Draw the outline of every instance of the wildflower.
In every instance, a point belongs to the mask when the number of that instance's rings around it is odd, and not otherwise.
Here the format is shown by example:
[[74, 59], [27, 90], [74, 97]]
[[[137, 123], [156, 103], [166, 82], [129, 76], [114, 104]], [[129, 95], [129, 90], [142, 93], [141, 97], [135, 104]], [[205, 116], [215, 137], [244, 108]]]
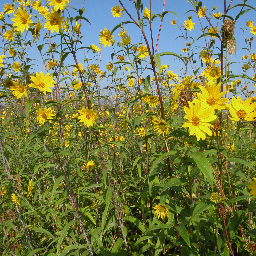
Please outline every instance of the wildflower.
[[118, 35], [120, 38], [121, 36], [121, 43], [125, 45], [127, 45], [131, 42], [131, 38], [129, 34], [128, 36], [126, 29], [123, 29]]
[[120, 55], [118, 55], [117, 59], [120, 61], [124, 61], [124, 56]]
[[49, 5], [50, 6], [54, 6], [54, 11], [58, 11], [60, 8], [61, 12], [65, 6], [66, 8], [66, 6], [69, 2], [69, 0], [50, 0]]
[[3, 8], [6, 14], [10, 14], [14, 12], [14, 10], [13, 5], [12, 5], [9, 3], [5, 4], [4, 3], [4, 8]]
[[39, 39], [40, 35], [40, 31], [42, 27], [42, 23], [40, 23], [40, 19], [38, 19], [38, 21], [35, 26], [33, 30], [33, 42], [35, 42]]
[[145, 6], [144, 13], [144, 17], [145, 17], [149, 19], [151, 14], [150, 15], [150, 10], [148, 10]]
[[24, 96], [27, 97], [27, 92], [26, 85], [25, 87], [22, 83], [21, 85], [18, 81], [13, 81], [14, 86], [12, 86], [11, 85], [10, 90], [12, 90], [13, 95], [18, 99], [19, 99]]
[[51, 31], [52, 34], [55, 30], [58, 34], [59, 33], [59, 29], [62, 28], [63, 24], [63, 21], [64, 17], [57, 11], [52, 10], [51, 13], [47, 13], [43, 16], [47, 19], [46, 20], [44, 28]]
[[186, 114], [185, 118], [189, 120], [185, 122], [182, 126], [183, 127], [188, 127], [190, 135], [196, 135], [198, 141], [202, 138], [203, 141], [206, 137], [206, 133], [207, 134], [212, 137], [212, 131], [208, 128], [213, 126], [208, 122], [210, 122], [216, 119], [217, 117], [214, 113], [214, 108], [209, 108], [205, 103], [198, 100], [194, 103], [188, 101], [189, 107], [184, 107], [184, 110]]
[[243, 67], [242, 68], [246, 70], [250, 69], [251, 67], [251, 65], [249, 64], [243, 64]]
[[163, 135], [167, 134], [169, 129], [168, 128], [166, 121], [164, 120], [155, 119], [153, 122], [154, 124], [154, 129], [158, 135]]
[[202, 102], [202, 101], [206, 102], [209, 107], [220, 110], [224, 108], [224, 105], [222, 105], [230, 100], [226, 98], [222, 98], [222, 97], [226, 92], [227, 91], [221, 92], [220, 91], [221, 84], [219, 83], [216, 87], [213, 83], [209, 88], [209, 86], [203, 87], [205, 86], [199, 86], [199, 87], [201, 90], [201, 94], [199, 94], [197, 95], [199, 100]]
[[243, 54], [242, 59], [247, 59], [249, 55], [244, 55]]
[[94, 53], [101, 51], [99, 50], [101, 49], [93, 44], [90, 45], [90, 46]]
[[0, 12], [0, 20], [4, 21], [2, 20], [4, 20], [4, 13], [2, 12]]
[[154, 214], [156, 214], [158, 218], [165, 219], [163, 218], [168, 217], [168, 210], [166, 206], [161, 204], [159, 204], [154, 207], [152, 208], [156, 210]]
[[54, 117], [54, 111], [50, 108], [52, 107], [46, 108], [48, 107], [44, 107], [44, 109], [39, 108], [36, 112], [37, 114], [37, 116], [35, 120], [41, 125], [42, 125], [48, 120], [52, 119], [53, 115]]
[[187, 48], [183, 48], [181, 51], [185, 53], [187, 52]]
[[253, 24], [254, 22], [250, 20], [247, 22], [247, 26], [251, 28], [252, 26], [253, 28]]
[[3, 186], [0, 191], [0, 193], [2, 196], [6, 194], [7, 190], [5, 186]]
[[145, 129], [143, 128], [138, 128], [136, 132], [139, 136], [144, 137], [145, 137]]
[[74, 28], [73, 29], [78, 35], [80, 32], [81, 23], [80, 25], [76, 20], [76, 24]]
[[214, 17], [218, 19], [221, 18], [222, 14], [223, 13], [221, 13], [217, 11], [217, 12], [212, 14], [212, 17]]
[[194, 24], [190, 18], [189, 20], [185, 20], [184, 23], [184, 25], [186, 29], [192, 31], [190, 30], [194, 29], [195, 22]]
[[253, 181], [251, 181], [251, 185], [248, 186], [248, 187], [251, 191], [249, 193], [250, 195], [255, 196], [256, 196], [256, 178], [253, 178]]
[[13, 193], [11, 196], [12, 201], [17, 205], [20, 205], [19, 201], [17, 196]]
[[250, 56], [251, 60], [255, 60], [256, 58], [256, 53], [252, 53], [251, 58]]
[[95, 162], [93, 161], [88, 161], [86, 164], [86, 168], [92, 170], [95, 166]]
[[[207, 29], [207, 31], [208, 33], [217, 34], [219, 33], [218, 29], [219, 28], [215, 26], [214, 28], [212, 27]], [[212, 35], [211, 37], [215, 38], [216, 37]]]
[[9, 30], [11, 29], [7, 30], [6, 31], [4, 34], [4, 38], [8, 40], [9, 41], [13, 41], [14, 39], [14, 34], [13, 30]]
[[125, 70], [128, 71], [130, 71], [130, 68], [126, 66], [125, 65]]
[[77, 90], [82, 87], [82, 82], [78, 82], [78, 77], [75, 81], [75, 84], [73, 86], [75, 90]]
[[221, 195], [220, 197], [219, 193], [212, 193], [211, 198], [210, 196], [210, 201], [215, 202], [213, 203], [217, 204], [221, 202]]
[[103, 44], [104, 46], [104, 48], [107, 44], [109, 48], [114, 42], [113, 37], [113, 35], [110, 35], [111, 32], [105, 28], [104, 27], [104, 31], [100, 31], [100, 36], [99, 34], [100, 39], [98, 40], [100, 40], [100, 44]]
[[129, 87], [133, 87], [135, 82], [134, 80], [135, 79], [131, 77], [127, 79], [128, 85]]
[[205, 5], [202, 9], [201, 7], [199, 11], [198, 10], [198, 15], [200, 18], [204, 18], [206, 14], [206, 9]]
[[172, 20], [170, 21], [172, 25], [176, 25], [177, 24], [175, 20]]
[[111, 10], [113, 17], [120, 17], [123, 10], [123, 8], [122, 10], [118, 4], [117, 6], [113, 6], [111, 9]]
[[146, 103], [151, 106], [156, 107], [159, 103], [158, 97], [154, 95], [148, 95], [144, 97], [143, 98], [143, 102]]
[[94, 111], [92, 109], [88, 109], [88, 107], [84, 108], [80, 109], [82, 110], [78, 110], [78, 111], [80, 115], [79, 117], [78, 115], [78, 119], [80, 119], [80, 122], [83, 122], [85, 126], [89, 127], [94, 125], [94, 122], [95, 124], [97, 117], [98, 119], [98, 114]]
[[250, 33], [253, 33], [251, 34], [256, 35], [256, 23], [255, 25], [251, 27], [251, 29]]
[[32, 180], [29, 180], [29, 184], [27, 190], [28, 188], [28, 196], [30, 196], [33, 189], [32, 182]]
[[46, 92], [50, 92], [53, 91], [49, 88], [52, 87], [53, 87], [55, 82], [51, 76], [47, 73], [45, 76], [41, 70], [40, 74], [36, 73], [36, 76], [30, 76], [30, 80], [31, 79], [33, 83], [32, 83], [28, 86], [35, 88], [36, 88], [42, 92], [46, 95]]
[[18, 70], [19, 72], [21, 68], [21, 64], [17, 62], [13, 62], [13, 69], [18, 72]]
[[141, 45], [137, 48], [137, 50], [139, 54], [139, 56], [138, 57], [142, 59], [147, 58], [147, 56], [149, 56], [148, 50], [146, 44], [145, 46]]
[[211, 65], [213, 66], [209, 66], [202, 72], [202, 76], [206, 77], [210, 82], [211, 83], [215, 83], [216, 80], [220, 77], [221, 73], [219, 66], [215, 67], [215, 64]]
[[33, 23], [31, 19], [32, 15], [28, 15], [28, 11], [25, 11], [23, 8], [19, 7], [18, 10], [15, 10], [14, 18], [10, 19], [14, 22], [13, 25], [14, 26], [16, 31], [18, 31], [23, 32], [24, 30], [28, 30], [28, 27], [33, 25]]
[[65, 143], [65, 147], [69, 147], [70, 144], [69, 141], [66, 141]]
[[255, 102], [251, 104], [251, 102], [252, 98], [248, 98], [243, 101], [241, 99], [238, 95], [237, 98], [233, 97], [232, 99], [232, 103], [231, 103], [228, 105], [229, 111], [232, 116], [231, 120], [232, 119], [234, 121], [239, 121], [245, 119], [243, 120], [250, 121], [254, 121], [256, 117], [256, 102]]

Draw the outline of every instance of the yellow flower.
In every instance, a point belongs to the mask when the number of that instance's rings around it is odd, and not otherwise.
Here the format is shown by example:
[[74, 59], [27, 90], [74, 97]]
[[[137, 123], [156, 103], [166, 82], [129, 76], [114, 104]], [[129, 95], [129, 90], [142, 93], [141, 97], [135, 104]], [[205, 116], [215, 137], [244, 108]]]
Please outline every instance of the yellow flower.
[[185, 53], [187, 52], [187, 48], [183, 48], [181, 51]]
[[161, 204], [159, 204], [154, 207], [152, 208], [156, 210], [154, 214], [156, 214], [158, 218], [165, 219], [163, 218], [168, 217], [168, 210], [166, 206]]
[[252, 26], [253, 28], [253, 24], [254, 22], [250, 20], [247, 22], [247, 26], [251, 28]]
[[255, 25], [251, 27], [251, 29], [250, 33], [253, 33], [251, 34], [256, 35], [256, 23]]
[[136, 131], [137, 134], [142, 137], [145, 137], [145, 129], [143, 128], [138, 128]]
[[202, 104], [199, 100], [194, 103], [190, 102], [191, 101], [188, 102], [189, 106], [190, 107], [184, 107], [184, 110], [186, 114], [185, 118], [189, 120], [185, 122], [182, 126], [183, 127], [188, 127], [190, 135], [196, 135], [197, 139], [198, 140], [202, 139], [203, 141], [206, 137], [206, 133], [207, 134], [212, 137], [212, 131], [208, 128], [213, 126], [209, 123], [217, 118], [218, 117], [214, 114], [215, 112], [214, 108], [209, 108], [203, 101]]
[[40, 19], [38, 19], [38, 21], [33, 30], [33, 42], [35, 42], [39, 39], [40, 35], [40, 31], [42, 27], [42, 23], [40, 23]]
[[55, 82], [51, 76], [47, 73], [45, 76], [41, 70], [40, 74], [36, 73], [36, 76], [30, 76], [30, 78], [33, 83], [32, 83], [28, 86], [39, 89], [42, 93], [43, 92], [45, 96], [46, 94], [46, 92], [50, 92], [53, 91], [49, 88], [52, 87], [53, 87]]
[[82, 82], [78, 82], [78, 77], [75, 81], [75, 84], [73, 86], [75, 90], [77, 90], [82, 87]]
[[172, 25], [176, 25], [176, 21], [174, 20], [172, 20], [170, 21]]
[[144, 99], [142, 99], [144, 103], [146, 103], [151, 106], [154, 107], [155, 107], [159, 104], [159, 100], [157, 96], [153, 95], [148, 95], [144, 97], [142, 98]]
[[59, 33], [59, 29], [62, 28], [63, 24], [63, 21], [64, 17], [57, 11], [52, 10], [51, 13], [47, 13], [43, 16], [45, 17], [47, 21], [46, 20], [44, 28], [51, 31], [52, 34], [55, 30], [58, 34]]
[[47, 108], [46, 106], [44, 109], [39, 108], [36, 112], [37, 114], [37, 116], [35, 120], [41, 125], [42, 125], [48, 120], [52, 119], [53, 115], [54, 117], [54, 111], [50, 108], [52, 107]]
[[242, 59], [247, 59], [249, 55], [244, 55], [243, 54]]
[[137, 50], [139, 54], [139, 58], [143, 59], [147, 58], [148, 55], [149, 57], [149, 53], [146, 44], [145, 46], [141, 45], [137, 48]]
[[65, 147], [69, 147], [70, 144], [69, 141], [66, 141], [65, 143]]
[[251, 181], [251, 185], [250, 185], [247, 187], [251, 190], [249, 194], [253, 196], [256, 196], [256, 178], [253, 178], [253, 181]]
[[25, 86], [21, 84], [17, 81], [13, 81], [14, 86], [12, 86], [11, 85], [10, 90], [12, 90], [13, 95], [18, 99], [19, 99], [24, 96], [27, 97], [27, 91], [26, 86]]
[[54, 11], [58, 11], [59, 8], [61, 11], [62, 11], [65, 6], [66, 8], [66, 6], [69, 2], [69, 0], [50, 0], [49, 5], [50, 6], [54, 6]]
[[23, 8], [19, 7], [18, 10], [15, 10], [14, 18], [10, 19], [14, 22], [13, 26], [16, 28], [13, 28], [17, 31], [23, 32], [24, 30], [28, 30], [29, 26], [32, 26], [33, 24], [32, 20], [31, 19], [32, 15], [28, 15], [28, 11], [25, 11]]
[[145, 7], [144, 12], [144, 17], [149, 18], [150, 18], [150, 10]]
[[4, 3], [4, 8], [3, 8], [6, 14], [10, 14], [14, 12], [13, 5], [12, 5], [9, 3], [5, 4]]
[[13, 62], [13, 69], [18, 72], [18, 70], [19, 72], [21, 68], [21, 64], [17, 62]]
[[221, 18], [222, 14], [223, 13], [221, 13], [217, 11], [217, 12], [212, 14], [212, 17], [214, 17], [218, 19]]
[[4, 20], [4, 13], [2, 12], [0, 12], [0, 20]]
[[73, 29], [78, 35], [80, 32], [81, 23], [80, 25], [76, 20], [76, 24], [74, 28]]
[[13, 193], [11, 196], [12, 201], [17, 205], [20, 205], [19, 201], [17, 196]]
[[99, 34], [100, 39], [98, 40], [100, 40], [100, 44], [103, 44], [104, 46], [104, 48], [107, 44], [109, 48], [114, 42], [113, 37], [113, 35], [110, 35], [111, 32], [105, 28], [104, 27], [104, 31], [100, 31], [100, 36]]
[[256, 53], [252, 53], [251, 58], [250, 56], [251, 60], [255, 60], [256, 58]]
[[3, 186], [0, 191], [0, 193], [2, 196], [6, 194], [7, 190], [5, 186]]
[[122, 29], [122, 30], [118, 35], [120, 38], [121, 36], [121, 43], [125, 44], [123, 45], [127, 45], [131, 42], [131, 38], [129, 34], [128, 36], [126, 29]]
[[11, 29], [7, 30], [6, 31], [4, 34], [4, 38], [8, 40], [9, 41], [13, 41], [14, 39], [14, 35], [13, 30], [9, 30]]
[[153, 120], [154, 128], [154, 129], [158, 135], [163, 135], [167, 134], [169, 129], [168, 128], [167, 124], [165, 120], [161, 120], [157, 118]]
[[101, 51], [99, 50], [101, 49], [93, 44], [90, 45], [90, 46], [94, 53], [97, 52]]
[[210, 201], [215, 202], [213, 203], [217, 204], [221, 202], [221, 196], [217, 193], [212, 193], [211, 198], [210, 196]]
[[185, 20], [184, 23], [184, 25], [186, 29], [192, 31], [190, 30], [194, 29], [195, 22], [194, 24], [190, 18], [189, 20]]
[[95, 165], [94, 161], [89, 161], [87, 162], [85, 167], [88, 169], [92, 170], [95, 166]]
[[202, 76], [206, 77], [211, 83], [215, 83], [216, 80], [220, 77], [221, 73], [219, 66], [215, 67], [215, 64], [211, 65], [213, 66], [209, 66], [202, 72]]
[[80, 109], [82, 110], [78, 110], [78, 111], [80, 115], [79, 117], [78, 115], [78, 119], [80, 119], [80, 122], [84, 123], [84, 125], [88, 127], [93, 126], [96, 121], [97, 117], [98, 119], [98, 114], [91, 109], [88, 109], [88, 107], [84, 108]]
[[252, 98], [248, 98], [243, 101], [241, 99], [238, 95], [237, 98], [233, 97], [232, 99], [232, 103], [231, 103], [228, 105], [229, 111], [232, 116], [231, 120], [232, 119], [234, 121], [239, 121], [245, 119], [243, 120], [250, 121], [254, 121], [256, 117], [256, 102], [255, 102], [251, 104], [251, 102]]
[[125, 70], [128, 71], [130, 71], [130, 68], [126, 66], [125, 65]]
[[33, 189], [32, 182], [32, 180], [29, 180], [28, 191], [28, 196], [30, 196]]
[[230, 100], [226, 98], [222, 98], [222, 97], [226, 92], [227, 91], [221, 92], [220, 91], [221, 84], [219, 83], [216, 87], [213, 83], [210, 87], [206, 85], [206, 87], [200, 86], [198, 87], [201, 89], [201, 93], [197, 94], [198, 99], [202, 102], [206, 102], [209, 107], [220, 110], [226, 108], [224, 107], [226, 106], [222, 105]]
[[123, 10], [123, 8], [122, 10], [118, 4], [117, 6], [113, 6], [111, 9], [111, 10], [113, 17], [120, 17]]
[[[210, 28], [208, 28], [207, 31], [208, 33], [217, 34], [219, 33], [218, 28], [219, 27], [213, 27], [215, 28], [212, 27]], [[214, 36], [210, 36], [214, 38], [216, 37]]]
[[206, 13], [206, 9], [205, 5], [202, 9], [201, 7], [200, 10], [198, 12], [198, 16], [201, 18], [205, 17]]

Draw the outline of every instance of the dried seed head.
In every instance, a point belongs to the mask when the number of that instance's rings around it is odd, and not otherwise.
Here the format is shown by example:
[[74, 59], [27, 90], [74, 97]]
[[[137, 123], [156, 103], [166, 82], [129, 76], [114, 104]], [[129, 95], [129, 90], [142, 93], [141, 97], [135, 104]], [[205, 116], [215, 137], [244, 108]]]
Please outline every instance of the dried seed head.
[[245, 247], [246, 250], [251, 253], [255, 253], [256, 251], [256, 244], [252, 241], [248, 243], [247, 243]]
[[189, 107], [188, 101], [192, 101], [192, 92], [188, 89], [190, 88], [186, 87], [182, 89], [179, 95], [179, 101], [180, 105], [184, 106]]
[[230, 20], [226, 19], [226, 21], [225, 19], [221, 28], [221, 34], [223, 41], [228, 41], [228, 40], [232, 39], [232, 38], [234, 34], [235, 21]]
[[227, 41], [227, 48], [230, 55], [234, 55], [233, 54], [235, 50], [236, 44], [236, 42], [234, 38]]

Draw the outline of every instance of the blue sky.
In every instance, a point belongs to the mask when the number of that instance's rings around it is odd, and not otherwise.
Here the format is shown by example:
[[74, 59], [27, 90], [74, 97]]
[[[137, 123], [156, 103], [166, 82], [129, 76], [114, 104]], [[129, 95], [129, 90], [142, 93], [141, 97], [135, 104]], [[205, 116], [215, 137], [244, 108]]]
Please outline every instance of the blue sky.
[[[180, 50], [186, 46], [185, 39], [181, 37], [185, 32], [184, 27], [179, 30], [178, 26], [183, 26], [183, 21], [188, 19], [188, 16], [192, 16], [192, 20], [195, 24], [195, 29], [191, 31], [187, 31], [188, 41], [191, 42], [202, 34], [199, 21], [195, 13], [188, 10], [192, 10], [192, 5], [189, 1], [181, 0], [166, 0], [165, 10], [177, 13], [177, 19], [173, 13], [167, 13], [164, 18], [158, 48], [158, 53], [169, 51], [185, 56], [187, 55]], [[91, 25], [84, 21], [82, 22], [83, 46], [90, 46], [91, 43], [99, 46], [99, 32], [105, 28], [111, 30], [122, 21], [131, 20], [125, 13], [122, 18], [113, 18], [111, 11], [112, 6], [120, 4], [118, 0], [70, 0], [69, 5], [78, 9], [83, 7], [84, 2], [85, 13], [82, 15], [90, 21]], [[232, 61], [238, 62], [230, 67], [234, 74], [241, 74], [242, 70], [241, 67], [242, 55], [249, 53], [243, 48], [245, 47], [244, 36], [247, 37], [253, 36], [245, 25], [248, 20], [256, 21], [255, 11], [251, 10], [238, 19], [235, 29], [235, 35], [237, 42], [237, 53], [235, 57], [233, 54]], [[181, 69], [184, 73], [184, 65], [175, 58], [170, 56], [161, 57], [161, 63], [170, 65], [170, 69], [179, 74]], [[132, 43], [140, 43], [142, 38], [140, 30], [135, 24], [126, 24], [126, 28], [132, 39]], [[207, 7], [207, 16], [212, 10], [213, 6], [216, 6], [217, 10], [223, 13], [223, 0], [212, 1], [206, 0], [201, 3]], [[113, 51], [113, 47], [102, 47], [101, 56], [101, 66], [103, 70], [106, 64], [110, 61], [110, 56]], [[152, 0], [152, 13], [162, 13], [163, 5], [163, 0]], [[122, 0], [123, 4], [137, 21], [137, 15], [131, 0]], [[152, 24], [154, 43], [155, 47], [160, 23], [160, 19], [156, 18]], [[193, 50], [197, 54], [205, 44], [205, 38], [201, 38], [192, 46], [198, 46]], [[30, 54], [38, 60], [40, 60], [40, 56], [36, 48], [30, 48]], [[228, 15], [235, 17], [239, 12], [241, 7], [231, 9]], [[256, 0], [248, 0], [246, 3], [256, 8]], [[144, 28], [149, 41], [150, 35], [149, 26], [145, 26]], [[114, 38], [118, 43], [119, 39], [118, 34], [120, 29], [114, 32]], [[0, 0], [0, 10], [5, 3], [9, 3], [12, 1]], [[143, 6], [149, 8], [149, 0], [143, 1]], [[198, 68], [200, 65], [198, 55], [194, 59]], [[201, 18], [202, 24], [205, 28], [208, 24], [205, 19]], [[67, 59], [69, 64], [75, 64], [70, 55]], [[83, 58], [87, 57], [87, 53], [79, 52], [79, 56]], [[214, 26], [218, 24], [218, 20], [213, 18], [211, 20]], [[173, 26], [170, 22], [173, 18], [177, 21], [177, 25]], [[254, 72], [252, 68], [248, 71], [248, 75], [252, 76]], [[216, 47], [220, 47], [220, 42], [216, 38]], [[232, 5], [240, 3], [243, 1], [233, 1]], [[38, 61], [38, 68], [44, 67]], [[256, 49], [254, 41], [251, 49]], [[205, 37], [207, 42], [210, 40], [210, 37]], [[190, 66], [187, 74], [191, 74]], [[220, 29], [221, 20], [219, 20], [219, 31]], [[70, 8], [70, 14], [74, 13]], [[229, 4], [230, 0], [227, 0], [227, 5]], [[246, 30], [244, 35], [242, 29]], [[89, 53], [88, 57], [93, 57]], [[46, 2], [43, 0], [42, 5]], [[253, 86], [250, 90], [254, 90]]]

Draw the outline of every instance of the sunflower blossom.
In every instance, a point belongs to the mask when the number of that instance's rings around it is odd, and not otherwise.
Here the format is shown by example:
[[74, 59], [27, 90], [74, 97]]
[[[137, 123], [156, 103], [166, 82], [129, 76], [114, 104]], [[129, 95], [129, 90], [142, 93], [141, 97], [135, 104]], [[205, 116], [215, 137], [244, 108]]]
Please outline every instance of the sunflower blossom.
[[37, 116], [35, 120], [41, 125], [42, 125], [48, 120], [52, 119], [52, 118], [54, 115], [54, 111], [49, 107], [50, 108], [45, 107], [44, 109], [39, 108], [36, 112], [37, 114]]
[[51, 13], [46, 13], [44, 17], [45, 17], [47, 21], [46, 20], [44, 28], [51, 31], [52, 34], [55, 30], [58, 34], [59, 33], [59, 29], [63, 27], [63, 21], [64, 17], [57, 11], [52, 10]]
[[10, 90], [12, 90], [13, 95], [18, 99], [19, 99], [24, 96], [27, 97], [27, 91], [26, 86], [25, 86], [21, 84], [17, 81], [13, 81], [14, 86], [12, 86], [11, 85]]
[[256, 178], [253, 178], [253, 181], [251, 181], [251, 185], [248, 186], [248, 187], [251, 191], [249, 193], [250, 195], [255, 196], [256, 196]]
[[85, 166], [86, 168], [92, 170], [95, 166], [95, 162], [93, 161], [88, 161]]
[[5, 186], [3, 186], [0, 191], [0, 193], [2, 196], [6, 194], [7, 190]]
[[210, 65], [202, 72], [202, 76], [207, 78], [208, 79], [210, 83], [215, 83], [215, 82], [221, 75], [220, 67], [218, 65], [216, 68], [214, 63], [211, 67]]
[[13, 193], [11, 196], [12, 201], [17, 205], [20, 205], [19, 201], [17, 196]]
[[167, 134], [169, 129], [168, 128], [167, 124], [165, 120], [158, 119], [154, 119], [153, 121], [154, 127], [154, 129], [158, 135], [163, 135]]
[[62, 12], [63, 10], [63, 8], [66, 7], [66, 6], [69, 2], [69, 0], [50, 0], [49, 5], [50, 6], [54, 6], [54, 11], [58, 11], [60, 9]]
[[220, 91], [221, 84], [220, 84], [216, 86], [213, 83], [210, 87], [208, 86], [205, 87], [200, 85], [199, 88], [201, 89], [201, 93], [196, 95], [201, 102], [206, 102], [208, 106], [219, 110], [224, 109], [224, 103], [228, 102], [230, 100], [226, 98], [222, 98], [222, 97], [226, 92], [227, 91], [221, 92]]
[[104, 48], [107, 44], [109, 48], [114, 42], [113, 37], [113, 35], [110, 35], [111, 32], [105, 28], [104, 27], [104, 31], [100, 31], [100, 36], [99, 34], [100, 39], [98, 40], [100, 40], [100, 44], [103, 44], [104, 46]]
[[229, 111], [232, 117], [231, 119], [234, 121], [239, 121], [245, 119], [243, 120], [250, 121], [254, 121], [256, 117], [256, 102], [255, 102], [251, 104], [252, 98], [247, 98], [246, 100], [242, 101], [239, 95], [237, 98], [233, 97], [232, 99], [232, 103], [231, 103], [228, 105], [229, 109]]
[[94, 53], [101, 51], [99, 50], [101, 49], [93, 44], [90, 45], [90, 46]]
[[208, 128], [213, 126], [208, 122], [210, 122], [216, 119], [218, 117], [213, 113], [215, 112], [214, 108], [209, 108], [204, 102], [200, 102], [198, 99], [195, 103], [189, 102], [188, 101], [189, 107], [184, 107], [184, 110], [186, 114], [185, 118], [189, 120], [185, 122], [182, 126], [182, 127], [189, 128], [189, 131], [190, 135], [196, 135], [197, 139], [198, 140], [202, 139], [203, 141], [206, 137], [206, 133], [207, 134], [212, 137], [212, 132], [210, 128]]
[[147, 58], [148, 55], [149, 57], [149, 53], [146, 44], [145, 46], [141, 45], [137, 48], [137, 50], [139, 54], [139, 58], [143, 59]]
[[154, 207], [152, 208], [156, 210], [154, 214], [156, 214], [158, 218], [165, 219], [163, 218], [168, 217], [168, 210], [166, 206], [161, 204], [159, 204]]
[[28, 30], [29, 26], [32, 26], [33, 24], [32, 20], [31, 19], [32, 15], [28, 15], [28, 11], [25, 11], [23, 8], [19, 7], [18, 10], [15, 10], [14, 18], [10, 19], [14, 22], [13, 26], [14, 26], [16, 31], [23, 32], [24, 30]]
[[52, 87], [53, 87], [55, 82], [51, 76], [47, 73], [45, 76], [41, 70], [40, 74], [36, 73], [36, 76], [30, 76], [30, 78], [33, 83], [32, 83], [28, 86], [35, 88], [36, 88], [42, 92], [46, 95], [46, 92], [51, 92], [53, 91], [49, 88]]
[[80, 109], [82, 110], [78, 110], [78, 111], [80, 115], [79, 117], [78, 115], [78, 119], [80, 119], [80, 122], [84, 123], [84, 125], [88, 127], [93, 126], [96, 121], [97, 117], [98, 119], [98, 114], [94, 111], [92, 109], [88, 109], [88, 107], [84, 108]]
[[27, 190], [28, 188], [28, 196], [30, 196], [33, 189], [32, 182], [32, 180], [29, 180], [29, 184]]
[[220, 197], [219, 193], [212, 193], [211, 198], [210, 196], [210, 201], [215, 202], [213, 203], [217, 204], [221, 202], [221, 195]]
[[184, 25], [186, 29], [192, 31], [190, 30], [194, 29], [194, 25], [196, 24], [191, 21], [193, 20], [188, 19], [190, 20], [185, 20], [184, 23]]
[[123, 10], [123, 8], [122, 10], [118, 4], [117, 6], [113, 6], [111, 9], [111, 14], [112, 12], [113, 17], [120, 17]]

